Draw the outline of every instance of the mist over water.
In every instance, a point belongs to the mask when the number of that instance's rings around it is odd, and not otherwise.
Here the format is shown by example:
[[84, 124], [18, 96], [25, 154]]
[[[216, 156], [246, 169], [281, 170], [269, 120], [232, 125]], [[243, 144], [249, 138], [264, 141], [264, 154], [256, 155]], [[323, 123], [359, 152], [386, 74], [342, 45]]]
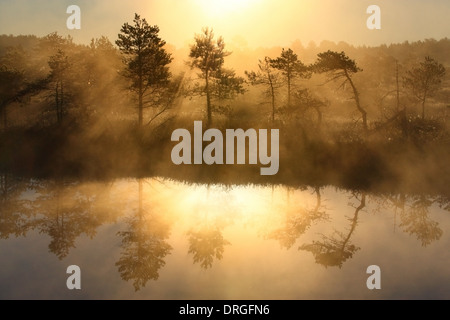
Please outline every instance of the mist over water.
[[[389, 298], [399, 299], [418, 298], [448, 298], [446, 284], [450, 277], [447, 267], [449, 255], [442, 255], [450, 241], [447, 231], [450, 224], [448, 198], [422, 195], [388, 194], [375, 194], [328, 187], [314, 187], [290, 188], [282, 186], [199, 184], [184, 183], [162, 178], [124, 179], [106, 182], [12, 180], [10, 197], [2, 200], [2, 225], [0, 247], [7, 259], [2, 259], [1, 298], [71, 298], [76, 297], [57, 283], [65, 280], [64, 273], [55, 272], [68, 263], [78, 263], [83, 271], [82, 291], [76, 294], [77, 298], [213, 299], [232, 299]], [[383, 291], [371, 292], [365, 286], [365, 269], [372, 264], [378, 264], [383, 270]]]
[[[224, 39], [210, 27], [198, 31], [187, 45], [178, 48], [165, 41], [158, 27], [139, 15], [117, 24], [117, 38], [99, 37], [86, 46], [56, 32], [43, 37], [0, 35], [0, 298], [63, 299], [380, 299], [448, 299], [450, 227], [450, 140], [449, 129], [450, 39], [429, 39], [370, 47], [324, 41], [319, 44], [294, 41], [290, 47], [253, 48], [238, 39]], [[68, 265], [79, 265], [82, 271], [82, 291], [66, 290]], [[367, 266], [378, 265], [382, 271], [382, 290], [367, 290]]]

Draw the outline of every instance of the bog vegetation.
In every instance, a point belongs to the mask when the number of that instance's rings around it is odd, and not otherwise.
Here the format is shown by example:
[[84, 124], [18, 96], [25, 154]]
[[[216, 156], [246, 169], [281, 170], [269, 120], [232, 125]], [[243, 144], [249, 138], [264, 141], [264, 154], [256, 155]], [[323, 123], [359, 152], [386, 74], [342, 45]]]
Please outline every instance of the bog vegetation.
[[[52, 33], [44, 37], [0, 35], [0, 172], [23, 176], [95, 178], [129, 176], [135, 177], [156, 175], [202, 182], [243, 183], [271, 183], [323, 185], [333, 184], [351, 188], [368, 189], [386, 188], [445, 193], [450, 182], [448, 164], [450, 158], [449, 119], [450, 108], [449, 65], [450, 39], [445, 39], [367, 47], [357, 47], [344, 43], [325, 42], [304, 46], [297, 40], [288, 48], [249, 48], [227, 42], [208, 27], [193, 36], [190, 48], [175, 48], [162, 39], [158, 28], [136, 14], [132, 22], [117, 26], [118, 39], [96, 38], [88, 45], [76, 44], [71, 38]], [[224, 167], [215, 165], [179, 166], [172, 164], [170, 154], [174, 144], [169, 137], [176, 128], [192, 128], [195, 120], [221, 130], [237, 128], [280, 129], [280, 152], [279, 173], [272, 177], [260, 177], [258, 165]]]

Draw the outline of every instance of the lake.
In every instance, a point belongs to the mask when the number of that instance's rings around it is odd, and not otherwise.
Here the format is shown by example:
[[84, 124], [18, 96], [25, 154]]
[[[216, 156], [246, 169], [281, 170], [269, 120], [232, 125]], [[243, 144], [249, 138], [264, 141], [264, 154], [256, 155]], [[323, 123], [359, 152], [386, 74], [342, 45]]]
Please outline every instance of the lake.
[[[159, 177], [136, 179], [128, 178], [105, 181], [47, 180], [18, 178], [3, 175], [0, 220], [0, 299], [348, 299], [449, 299], [450, 267], [450, 198], [441, 195], [380, 193], [345, 189], [332, 186], [309, 186], [293, 187], [266, 184], [231, 185], [190, 183]], [[81, 290], [68, 290], [66, 268], [75, 264], [81, 268]], [[366, 284], [368, 277], [367, 268], [372, 265], [380, 266], [381, 289], [369, 290]]]

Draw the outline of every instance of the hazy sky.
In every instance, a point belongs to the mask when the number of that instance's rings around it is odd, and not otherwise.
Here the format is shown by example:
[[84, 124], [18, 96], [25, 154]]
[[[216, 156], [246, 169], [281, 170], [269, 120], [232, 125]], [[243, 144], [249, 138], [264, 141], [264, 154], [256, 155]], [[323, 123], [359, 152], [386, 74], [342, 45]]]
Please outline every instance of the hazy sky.
[[[344, 41], [354, 44], [376, 45], [386, 43], [421, 40], [428, 38], [439, 39], [450, 36], [450, 0], [254, 0], [93, 0], [0, 0], [0, 34], [34, 34], [42, 36], [54, 31], [64, 34], [71, 34], [77, 42], [88, 42], [92, 37], [107, 36], [114, 42], [123, 22], [131, 22], [135, 12], [146, 18], [149, 23], [158, 25], [163, 39], [178, 47], [192, 42], [193, 36], [205, 26], [213, 27], [217, 35], [222, 35], [227, 42], [254, 47], [288, 46], [298, 38], [305, 46], [312, 40], [319, 44], [322, 40]], [[65, 9], [72, 4], [80, 6], [82, 19], [81, 30], [70, 31], [66, 27], [67, 14]], [[381, 7], [381, 30], [369, 30], [366, 26], [367, 15], [366, 10], [371, 3]]]

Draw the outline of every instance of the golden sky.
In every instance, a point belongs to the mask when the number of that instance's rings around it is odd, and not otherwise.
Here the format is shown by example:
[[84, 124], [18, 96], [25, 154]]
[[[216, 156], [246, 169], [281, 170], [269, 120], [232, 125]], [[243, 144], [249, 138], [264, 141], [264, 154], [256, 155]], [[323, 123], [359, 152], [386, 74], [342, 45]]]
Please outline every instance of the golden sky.
[[[311, 41], [318, 43], [324, 40], [343, 41], [357, 45], [377, 45], [383, 43], [390, 43], [421, 40], [428, 38], [441, 39], [450, 35], [450, 0], [425, 1], [421, 0], [144, 0], [130, 0], [126, 1], [110, 0], [81, 1], [71, 0], [0, 0], [0, 34], [34, 34], [41, 36], [57, 30], [60, 34], [71, 34], [76, 41], [87, 43], [93, 37], [107, 35], [114, 42], [123, 22], [131, 22], [135, 12], [146, 18], [150, 24], [159, 25], [162, 38], [171, 44], [180, 47], [192, 42], [193, 36], [206, 26], [212, 27], [217, 35], [222, 35], [227, 43], [231, 41], [238, 45], [256, 47], [288, 46], [298, 38], [305, 46]], [[65, 9], [72, 4], [77, 4], [81, 9], [81, 30], [67, 30], [66, 25], [67, 14]], [[372, 4], [377, 4], [381, 9], [381, 30], [369, 30], [366, 26], [367, 17], [366, 8]]]

